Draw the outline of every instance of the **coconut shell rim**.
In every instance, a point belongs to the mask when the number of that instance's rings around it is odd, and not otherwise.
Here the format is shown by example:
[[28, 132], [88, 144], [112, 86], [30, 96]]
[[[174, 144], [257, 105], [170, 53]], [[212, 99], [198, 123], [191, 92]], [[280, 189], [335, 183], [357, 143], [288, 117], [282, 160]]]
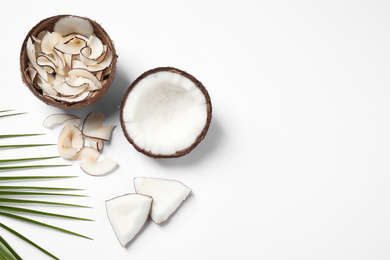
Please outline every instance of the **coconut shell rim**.
[[[204, 139], [207, 133], [211, 123], [212, 115], [212, 105], [211, 100], [209, 94], [207, 90], [202, 83], [193, 76], [185, 71], [181, 70], [177, 68], [167, 66], [169, 67], [157, 67], [144, 72], [137, 78], [133, 82], [130, 86], [125, 93], [121, 103], [120, 110], [120, 122], [122, 130], [126, 138], [133, 146], [138, 152], [142, 153], [147, 156], [155, 159], [178, 158], [188, 154]], [[148, 76], [155, 73], [164, 71], [165, 73], [166, 71], [179, 74], [187, 78], [193, 82], [200, 89], [204, 96], [206, 101], [207, 109], [207, 117], [206, 122], [204, 127], [193, 143], [188, 147], [184, 149], [177, 151], [173, 154], [161, 155], [163, 154], [155, 154], [149, 151], [143, 149], [139, 147], [129, 135], [126, 128], [123, 118], [123, 110], [127, 100], [128, 96], [135, 86], [142, 80]]]
[[[99, 23], [89, 18], [76, 15], [66, 14], [58, 15], [45, 18], [33, 26], [27, 34], [23, 42], [21, 47], [19, 59], [21, 76], [24, 83], [33, 94], [40, 100], [44, 103], [51, 106], [66, 109], [75, 109], [79, 108], [86, 107], [100, 100], [106, 93], [112, 84], [115, 77], [116, 71], [117, 60], [118, 56], [115, 48], [114, 43], [106, 31], [101, 26]], [[47, 28], [54, 27], [54, 24], [60, 19], [66, 17], [76, 17], [88, 20], [94, 28], [94, 35], [97, 29], [99, 35], [104, 35], [104, 39], [99, 38], [106, 44], [110, 46], [113, 56], [111, 64], [111, 71], [109, 76], [106, 82], [98, 92], [94, 96], [78, 102], [74, 102], [58, 101], [51, 97], [42, 95], [42, 93], [35, 88], [29, 81], [26, 74], [27, 64], [28, 58], [26, 52], [26, 46], [28, 38], [38, 33]]]

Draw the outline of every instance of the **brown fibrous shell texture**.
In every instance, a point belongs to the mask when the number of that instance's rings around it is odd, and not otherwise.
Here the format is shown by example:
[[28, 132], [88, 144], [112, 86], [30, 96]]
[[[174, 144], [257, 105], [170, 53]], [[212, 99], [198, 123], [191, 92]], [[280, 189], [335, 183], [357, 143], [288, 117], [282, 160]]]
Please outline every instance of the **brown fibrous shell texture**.
[[[49, 105], [60, 108], [67, 109], [74, 109], [88, 106], [96, 102], [102, 98], [111, 85], [114, 79], [116, 71], [117, 56], [113, 41], [111, 39], [105, 30], [95, 21], [89, 18], [66, 14], [68, 15], [59, 15], [50, 17], [40, 21], [29, 31], [24, 40], [21, 48], [20, 57], [20, 68], [23, 81], [34, 95], [43, 102]], [[90, 22], [93, 27], [94, 31], [93, 33], [106, 45], [111, 49], [112, 53], [111, 71], [101, 89], [94, 95], [84, 100], [77, 102], [60, 101], [43, 95], [41, 90], [36, 87], [34, 87], [33, 82], [30, 81], [26, 71], [28, 67], [28, 58], [26, 48], [28, 39], [33, 36], [37, 37], [39, 33], [45, 30], [51, 32], [52, 32], [57, 21], [62, 18], [71, 16], [84, 19]]]
[[[120, 121], [122, 130], [126, 138], [133, 146], [136, 150], [142, 153], [147, 156], [157, 159], [164, 158], [176, 158], [181, 157], [190, 153], [205, 137], [207, 133], [211, 123], [212, 115], [212, 105], [211, 100], [209, 94], [207, 90], [202, 83], [193, 76], [185, 71], [179, 69], [174, 67], [158, 67], [147, 71], [140, 75], [130, 86], [126, 92], [122, 101], [120, 111]], [[127, 98], [135, 86], [142, 80], [148, 76], [158, 72], [167, 72], [176, 73], [180, 75], [185, 77], [194, 83], [196, 87], [198, 87], [205, 97], [207, 109], [207, 115], [206, 122], [203, 129], [192, 144], [188, 147], [182, 150], [176, 151], [175, 153], [166, 155], [160, 154], [156, 154], [141, 148], [134, 141], [130, 136], [126, 129], [125, 123], [123, 117], [123, 112], [124, 108]]]

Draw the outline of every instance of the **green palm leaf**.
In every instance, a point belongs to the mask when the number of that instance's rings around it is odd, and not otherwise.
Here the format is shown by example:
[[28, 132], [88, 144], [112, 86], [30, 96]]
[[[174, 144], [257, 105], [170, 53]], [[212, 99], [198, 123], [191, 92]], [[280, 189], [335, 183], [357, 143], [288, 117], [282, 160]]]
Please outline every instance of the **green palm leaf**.
[[[65, 207], [75, 207], [88, 208], [88, 206], [71, 203], [65, 203], [47, 200], [17, 199], [16, 196], [45, 196], [49, 197], [58, 196], [81, 197], [86, 197], [85, 195], [75, 194], [70, 192], [79, 191], [82, 189], [55, 187], [32, 186], [22, 185], [3, 185], [4, 182], [25, 181], [51, 179], [60, 179], [73, 178], [78, 176], [38, 175], [40, 176], [0, 176], [0, 216], [15, 219], [19, 221], [59, 231], [68, 234], [88, 239], [92, 238], [66, 229], [29, 218], [21, 215], [43, 216], [68, 219], [70, 220], [93, 221], [90, 219], [36, 210], [29, 208], [14, 206], [17, 205], [51, 205]], [[0, 164], [5, 165], [0, 167], [1, 172], [5, 172], [28, 169], [55, 167], [65, 167], [70, 165], [60, 164], [17, 165], [10, 166], [9, 164], [16, 163], [20, 163], [58, 158], [58, 156], [49, 156], [47, 157], [12, 158], [4, 159], [0, 159]], [[0, 260], [17, 260], [22, 259], [6, 241], [0, 235]], [[4, 229], [54, 259], [59, 259], [29, 239], [13, 229], [7, 226], [4, 222], [0, 222], [0, 227]], [[56, 144], [48, 144], [30, 143], [28, 144], [8, 144], [0, 145], [0, 149], [8, 149], [38, 147], [54, 145]], [[11, 138], [31, 137], [43, 134], [26, 133], [28, 134], [4, 134], [0, 135], [0, 139]], [[17, 113], [12, 110], [0, 110], [0, 118], [26, 114], [24, 113]]]
[[71, 188], [65, 188], [49, 187], [31, 186], [8, 186], [0, 185], [0, 190], [7, 190], [11, 189], [16, 190], [46, 190], [63, 191], [79, 191], [83, 189]]
[[44, 249], [27, 238], [16, 231], [1, 223], [0, 222], [0, 227], [8, 231], [14, 235], [18, 237], [24, 241], [35, 247], [42, 252], [51, 257], [54, 259], [59, 259]]
[[9, 245], [0, 235], [0, 246], [2, 254], [2, 257], [4, 254], [7, 258], [4, 259], [14, 259], [19, 260], [17, 259], [22, 259]]
[[61, 156], [51, 156], [49, 157], [39, 157], [25, 158], [9, 159], [0, 159], [0, 164], [9, 163], [14, 163], [27, 161], [44, 160], [58, 158]]
[[86, 197], [86, 195], [77, 194], [63, 193], [58, 193], [40, 192], [35, 192], [17, 191], [1, 191], [0, 189], [0, 196], [5, 195], [34, 195], [51, 196], [71, 196], [82, 197]]
[[72, 216], [60, 214], [58, 214], [47, 212], [35, 210], [24, 208], [15, 207], [11, 206], [1, 206], [0, 204], [0, 210], [3, 211], [7, 211], [23, 213], [31, 214], [36, 215], [46, 216], [62, 218], [78, 220], [93, 221], [92, 219], [83, 218]]
[[42, 134], [9, 134], [5, 135], [0, 135], [0, 139], [11, 138], [18, 137], [33, 136], [44, 135]]
[[5, 117], [17, 115], [27, 114], [25, 113], [14, 113], [10, 114], [0, 115], [0, 117]]
[[46, 227], [60, 231], [66, 233], [77, 236], [85, 238], [92, 240], [93, 239], [88, 237], [75, 232], [70, 231], [66, 229], [61, 228], [56, 226], [51, 225], [38, 221], [28, 218], [13, 214], [0, 211], [0, 215], [11, 218], [16, 219], [38, 225]]
[[13, 148], [21, 148], [32, 147], [47, 146], [56, 145], [54, 144], [14, 144], [12, 145], [0, 145], [0, 149]]

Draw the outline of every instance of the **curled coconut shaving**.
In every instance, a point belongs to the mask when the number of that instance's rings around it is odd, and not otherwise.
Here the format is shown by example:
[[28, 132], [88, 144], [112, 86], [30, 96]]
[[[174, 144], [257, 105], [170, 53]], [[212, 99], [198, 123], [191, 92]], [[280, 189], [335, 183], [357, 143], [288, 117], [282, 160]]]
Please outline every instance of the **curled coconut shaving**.
[[36, 36], [29, 37], [26, 44], [27, 54], [29, 62], [26, 71], [30, 81], [38, 90], [42, 91], [43, 95], [58, 101], [71, 103], [82, 101], [95, 95], [103, 86], [111, 72], [111, 66], [113, 58], [113, 53], [109, 46], [103, 44], [103, 42], [85, 24], [85, 35], [78, 33], [70, 33], [64, 36], [64, 32], [69, 33], [59, 19], [58, 25], [54, 27], [54, 32], [42, 31]]

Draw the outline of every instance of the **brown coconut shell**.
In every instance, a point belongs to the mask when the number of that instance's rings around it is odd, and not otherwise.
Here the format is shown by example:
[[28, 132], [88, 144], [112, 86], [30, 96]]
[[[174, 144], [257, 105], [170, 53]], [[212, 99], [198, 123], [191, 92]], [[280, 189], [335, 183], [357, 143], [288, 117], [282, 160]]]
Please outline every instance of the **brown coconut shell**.
[[[177, 158], [185, 155], [191, 152], [205, 137], [208, 131], [211, 122], [212, 116], [212, 105], [210, 97], [208, 92], [202, 83], [189, 73], [173, 67], [159, 67], [147, 71], [140, 75], [130, 86], [126, 92], [122, 101], [120, 111], [120, 121], [122, 130], [126, 138], [134, 147], [138, 151], [150, 157], [155, 158]], [[201, 91], [206, 99], [207, 111], [207, 117], [205, 126], [201, 132], [195, 140], [192, 145], [183, 150], [177, 151], [173, 154], [166, 155], [156, 154], [145, 150], [139, 147], [129, 135], [126, 129], [125, 124], [123, 118], [123, 110], [127, 100], [127, 98], [130, 93], [137, 84], [146, 77], [152, 74], [164, 71], [166, 71], [179, 74], [187, 78], [193, 82]]]
[[[43, 102], [47, 104], [56, 107], [66, 109], [74, 109], [88, 106], [91, 104], [96, 102], [102, 98], [107, 91], [111, 85], [114, 79], [116, 71], [117, 56], [113, 41], [111, 39], [107, 33], [97, 22], [90, 19], [86, 17], [82, 17], [73, 15], [58, 15], [51, 17], [47, 18], [41, 21], [37, 24], [29, 31], [24, 40], [21, 48], [20, 57], [20, 68], [23, 81], [34, 95]], [[94, 96], [82, 101], [78, 102], [71, 102], [61, 101], [55, 100], [49, 97], [43, 96], [42, 91], [38, 88], [33, 85], [29, 79], [29, 77], [26, 73], [28, 58], [26, 50], [26, 46], [28, 38], [32, 36], [37, 36], [41, 31], [46, 30], [52, 32], [57, 21], [62, 18], [68, 16], [77, 17], [88, 20], [92, 25], [94, 29], [94, 33], [105, 45], [109, 46], [112, 51], [113, 57], [111, 65], [111, 72], [108, 77], [106, 82], [98, 92]]]

